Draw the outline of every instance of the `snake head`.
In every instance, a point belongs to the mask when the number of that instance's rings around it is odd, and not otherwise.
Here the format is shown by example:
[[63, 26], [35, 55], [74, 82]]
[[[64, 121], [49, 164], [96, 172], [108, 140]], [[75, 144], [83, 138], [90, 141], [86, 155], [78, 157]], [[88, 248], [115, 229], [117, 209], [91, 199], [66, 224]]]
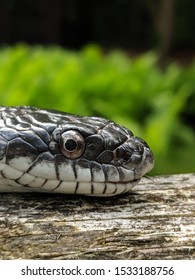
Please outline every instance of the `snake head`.
[[98, 196], [112, 196], [129, 191], [144, 175], [152, 169], [154, 162], [154, 158], [152, 152], [146, 142], [139, 138], [134, 136], [131, 131], [111, 121], [102, 118], [94, 117], [83, 117], [55, 111], [38, 109], [27, 107], [0, 107], [0, 191], [22, 191], [53, 192], [57, 193], [80, 194]]

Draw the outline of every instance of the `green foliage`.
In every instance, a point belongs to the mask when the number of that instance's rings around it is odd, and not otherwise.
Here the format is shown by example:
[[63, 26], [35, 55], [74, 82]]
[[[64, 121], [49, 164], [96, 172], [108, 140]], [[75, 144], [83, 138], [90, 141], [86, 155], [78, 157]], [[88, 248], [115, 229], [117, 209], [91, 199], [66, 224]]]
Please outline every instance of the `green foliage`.
[[194, 147], [195, 135], [192, 124], [184, 122], [183, 116], [194, 116], [195, 108], [195, 63], [185, 69], [173, 63], [162, 73], [155, 65], [156, 59], [155, 53], [148, 53], [137, 58], [131, 59], [118, 51], [113, 51], [106, 56], [98, 46], [88, 46], [79, 52], [68, 51], [55, 47], [48, 48], [38, 47], [30, 47], [23, 45], [14, 46], [0, 50], [0, 95], [1, 105], [13, 106], [18, 105], [28, 105], [45, 108], [51, 108], [82, 115], [96, 115], [111, 119], [127, 127], [137, 135], [145, 139], [151, 147], [155, 155], [156, 163], [153, 174], [188, 172], [194, 172], [194, 165], [195, 151]]

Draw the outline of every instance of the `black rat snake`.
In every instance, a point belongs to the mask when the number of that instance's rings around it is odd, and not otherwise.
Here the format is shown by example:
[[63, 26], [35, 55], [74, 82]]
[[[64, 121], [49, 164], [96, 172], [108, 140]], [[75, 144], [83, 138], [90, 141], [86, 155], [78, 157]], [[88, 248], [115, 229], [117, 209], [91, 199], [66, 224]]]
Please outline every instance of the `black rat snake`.
[[129, 191], [140, 179], [143, 175], [152, 169], [154, 162], [154, 158], [152, 153], [146, 142], [139, 138], [134, 136], [131, 131], [111, 121], [97, 117], [85, 117], [49, 110], [40, 109], [28, 107], [0, 107], [0, 192], [24, 192], [28, 191], [91, 195], [96, 196], [110, 196], [115, 195]]

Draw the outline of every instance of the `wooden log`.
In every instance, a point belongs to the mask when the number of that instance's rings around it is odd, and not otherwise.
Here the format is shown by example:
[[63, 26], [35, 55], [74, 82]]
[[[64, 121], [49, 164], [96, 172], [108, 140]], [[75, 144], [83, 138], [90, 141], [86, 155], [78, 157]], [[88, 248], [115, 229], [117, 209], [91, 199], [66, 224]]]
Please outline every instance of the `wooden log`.
[[195, 259], [195, 174], [179, 174], [181, 175], [159, 176], [151, 179], [143, 178], [140, 184], [134, 188], [131, 193], [109, 198], [98, 198], [75, 196], [40, 194], [0, 194], [0, 259]]

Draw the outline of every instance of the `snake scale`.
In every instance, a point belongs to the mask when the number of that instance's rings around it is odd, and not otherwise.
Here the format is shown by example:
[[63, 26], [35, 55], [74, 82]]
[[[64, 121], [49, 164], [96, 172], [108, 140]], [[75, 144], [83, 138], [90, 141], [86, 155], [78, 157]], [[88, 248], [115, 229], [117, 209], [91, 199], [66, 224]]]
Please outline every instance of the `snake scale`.
[[97, 196], [112, 196], [129, 191], [141, 178], [141, 177], [152, 169], [154, 162], [153, 154], [149, 147], [144, 140], [134, 136], [132, 132], [126, 128], [117, 124], [112, 121], [97, 117], [84, 117], [52, 110], [39, 109], [25, 106], [21, 107], [0, 107], [0, 192], [44, 192], [88, 195]]

